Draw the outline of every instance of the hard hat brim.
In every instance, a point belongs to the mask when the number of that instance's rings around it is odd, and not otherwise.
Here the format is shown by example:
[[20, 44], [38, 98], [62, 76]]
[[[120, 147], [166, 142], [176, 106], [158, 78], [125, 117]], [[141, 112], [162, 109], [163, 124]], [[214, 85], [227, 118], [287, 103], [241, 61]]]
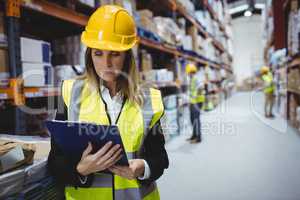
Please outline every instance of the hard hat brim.
[[101, 41], [86, 39], [85, 34], [83, 33], [81, 38], [83, 45], [84, 43], [87, 47], [101, 50], [114, 51], [126, 51], [132, 48], [137, 44], [138, 40], [136, 39], [132, 42], [129, 44], [122, 44], [109, 41]]

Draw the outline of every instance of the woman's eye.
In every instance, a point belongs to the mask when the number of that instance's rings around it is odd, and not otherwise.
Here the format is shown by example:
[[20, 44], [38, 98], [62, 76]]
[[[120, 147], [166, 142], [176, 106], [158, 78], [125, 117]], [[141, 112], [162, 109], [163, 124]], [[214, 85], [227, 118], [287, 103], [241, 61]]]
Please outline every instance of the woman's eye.
[[96, 56], [102, 56], [102, 52], [100, 51], [95, 51], [94, 54]]

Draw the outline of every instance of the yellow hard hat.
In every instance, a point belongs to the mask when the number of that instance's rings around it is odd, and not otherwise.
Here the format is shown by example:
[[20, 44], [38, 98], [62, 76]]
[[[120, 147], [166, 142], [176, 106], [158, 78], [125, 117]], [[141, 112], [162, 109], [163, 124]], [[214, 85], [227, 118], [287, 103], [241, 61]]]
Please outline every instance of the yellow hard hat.
[[86, 27], [81, 36], [81, 40], [87, 47], [99, 49], [103, 50], [120, 51], [125, 51], [131, 49], [137, 42], [137, 35], [135, 23], [133, 17], [123, 8], [119, 6], [113, 5], [106, 5], [100, 7], [93, 13], [89, 19]]
[[197, 72], [197, 67], [192, 63], [188, 63], [190, 64], [187, 64], [185, 69], [187, 74], [193, 73]]
[[265, 66], [263, 66], [260, 71], [262, 75], [263, 74], [269, 72], [270, 68], [269, 70], [269, 67]]

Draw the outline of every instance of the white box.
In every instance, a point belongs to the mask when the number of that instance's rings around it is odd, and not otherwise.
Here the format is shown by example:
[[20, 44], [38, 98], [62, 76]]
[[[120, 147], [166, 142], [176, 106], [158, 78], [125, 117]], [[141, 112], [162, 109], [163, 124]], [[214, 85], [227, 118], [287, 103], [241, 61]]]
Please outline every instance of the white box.
[[22, 62], [39, 63], [50, 63], [51, 61], [51, 48], [50, 43], [44, 41], [27, 38], [21, 37], [21, 60]]
[[47, 63], [31, 63], [23, 62], [22, 65], [22, 77], [24, 80], [24, 86], [27, 87], [42, 87], [47, 85], [51, 85], [53, 81], [53, 71], [52, 66]]

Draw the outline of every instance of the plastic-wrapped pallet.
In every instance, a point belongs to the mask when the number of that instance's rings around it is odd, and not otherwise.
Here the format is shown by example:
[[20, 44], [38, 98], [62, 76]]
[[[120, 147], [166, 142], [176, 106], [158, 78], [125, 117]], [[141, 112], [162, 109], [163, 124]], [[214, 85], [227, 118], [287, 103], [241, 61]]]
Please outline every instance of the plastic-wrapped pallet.
[[154, 33], [157, 33], [157, 29], [155, 23], [153, 21], [153, 14], [150, 10], [144, 9], [146, 10], [140, 10], [135, 13], [137, 13], [136, 18], [137, 24], [144, 28], [145, 29], [150, 31]]
[[175, 45], [182, 40], [181, 39], [182, 36], [177, 34], [181, 31], [173, 19], [165, 17], [154, 17], [154, 23], [156, 24], [157, 34], [166, 42]]

